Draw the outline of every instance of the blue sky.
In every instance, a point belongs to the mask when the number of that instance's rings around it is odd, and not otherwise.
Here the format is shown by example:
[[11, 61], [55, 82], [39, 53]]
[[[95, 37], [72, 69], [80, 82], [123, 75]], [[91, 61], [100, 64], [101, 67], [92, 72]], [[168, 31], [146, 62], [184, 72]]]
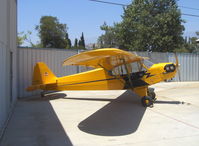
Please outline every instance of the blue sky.
[[[79, 38], [82, 32], [84, 33], [86, 44], [91, 43], [95, 43], [98, 37], [104, 32], [100, 30], [100, 26], [106, 21], [108, 25], [112, 25], [115, 22], [121, 22], [121, 16], [123, 13], [123, 7], [119, 6], [97, 3], [87, 0], [28, 0], [18, 0], [18, 32], [24, 32], [31, 31], [32, 33], [31, 38], [33, 42], [37, 42], [39, 40], [37, 34], [35, 30], [35, 26], [39, 24], [40, 17], [45, 15], [52, 16], [56, 16], [61, 23], [67, 24], [68, 28], [69, 36], [73, 43], [75, 38]], [[185, 26], [185, 30], [184, 35], [189, 36], [193, 36], [196, 31], [199, 31], [199, 17], [182, 16], [183, 19], [186, 20]], [[199, 9], [199, 0], [179, 0], [178, 3], [179, 6], [183, 6], [197, 8]], [[199, 10], [193, 10], [181, 8], [182, 13], [185, 13], [199, 15]], [[125, 4], [129, 4], [132, 0], [103, 0], [105, 1], [121, 3]]]

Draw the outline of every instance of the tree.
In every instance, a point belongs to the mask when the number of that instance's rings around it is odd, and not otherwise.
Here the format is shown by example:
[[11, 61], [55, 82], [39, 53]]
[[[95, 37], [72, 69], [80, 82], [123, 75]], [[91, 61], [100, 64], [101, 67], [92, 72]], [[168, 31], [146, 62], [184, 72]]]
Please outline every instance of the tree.
[[24, 43], [26, 39], [26, 34], [25, 36], [24, 32], [20, 32], [19, 34], [18, 32], [17, 39], [17, 45], [20, 46]]
[[114, 27], [108, 26], [106, 22], [103, 22], [105, 23], [101, 26], [100, 27], [101, 30], [105, 31], [105, 33], [101, 35], [98, 39], [98, 43], [101, 48], [109, 48], [117, 46], [117, 37], [115, 32], [115, 28], [116, 26]]
[[172, 52], [173, 50], [181, 47], [183, 43], [183, 38], [182, 36], [184, 28], [182, 24], [183, 20], [181, 18], [181, 14], [176, 3], [176, 0], [134, 0], [131, 5], [128, 6], [124, 11], [122, 26], [122, 37], [124, 41], [124, 47], [134, 50], [147, 51], [145, 50], [165, 52], [170, 51]]
[[19, 46], [21, 46], [25, 43], [27, 43], [29, 47], [33, 47], [36, 48], [41, 47], [41, 44], [37, 42], [36, 44], [32, 42], [31, 36], [32, 34], [32, 32], [30, 31], [25, 32], [27, 33], [23, 32], [18, 33], [17, 40], [18, 47]]
[[74, 48], [77, 48], [78, 46], [78, 39], [76, 38], [75, 37]]
[[113, 25], [112, 27], [105, 25], [100, 29], [105, 30], [105, 34], [99, 37], [98, 42], [106, 46], [114, 47], [115, 45], [122, 49], [125, 49], [141, 51], [158, 51], [163, 52], [172, 51], [179, 48], [183, 45], [183, 39], [182, 35], [185, 27], [181, 24], [184, 22], [181, 18], [181, 13], [177, 5], [176, 0], [135, 0], [124, 9], [124, 13], [122, 17], [122, 22]]
[[197, 40], [199, 36], [199, 32], [196, 32], [196, 37], [188, 37], [190, 38], [185, 37], [184, 41], [184, 45], [181, 49], [177, 49], [174, 51], [179, 52], [187, 52], [192, 53], [199, 52], [199, 46], [196, 41]]
[[61, 24], [57, 18], [52, 16], [42, 16], [40, 20], [40, 24], [36, 26], [36, 30], [38, 30], [40, 39], [41, 39], [41, 43], [43, 47], [52, 48], [67, 48], [71, 45], [68, 44], [69, 42], [67, 31], [67, 27], [66, 24]]
[[95, 42], [92, 46], [92, 48], [93, 50], [97, 48], [96, 47]]
[[79, 39], [78, 46], [79, 47], [83, 46], [82, 45], [81, 39], [80, 41]]
[[66, 45], [68, 45], [64, 48], [70, 49], [72, 47], [71, 44], [71, 39], [70, 41], [69, 36], [67, 32], [66, 33], [65, 39], [66, 41]]
[[82, 34], [81, 38], [82, 46], [84, 49], [85, 47], [85, 41], [83, 31]]
[[84, 36], [83, 31], [78, 44], [79, 46], [79, 48], [84, 49], [85, 49], [85, 43]]

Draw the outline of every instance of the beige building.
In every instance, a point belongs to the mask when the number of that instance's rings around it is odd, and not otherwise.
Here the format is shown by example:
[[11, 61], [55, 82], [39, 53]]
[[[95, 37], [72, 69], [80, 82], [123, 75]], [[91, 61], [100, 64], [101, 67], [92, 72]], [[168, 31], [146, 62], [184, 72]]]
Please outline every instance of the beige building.
[[12, 106], [15, 102], [17, 97], [17, 91], [16, 86], [17, 88], [17, 81], [16, 83], [17, 78], [17, 74], [16, 70], [17, 64], [17, 59], [16, 54], [17, 56], [16, 50], [17, 46], [16, 42], [17, 30], [17, 0], [0, 0], [0, 137], [6, 124], [7, 119], [10, 112], [12, 108]]

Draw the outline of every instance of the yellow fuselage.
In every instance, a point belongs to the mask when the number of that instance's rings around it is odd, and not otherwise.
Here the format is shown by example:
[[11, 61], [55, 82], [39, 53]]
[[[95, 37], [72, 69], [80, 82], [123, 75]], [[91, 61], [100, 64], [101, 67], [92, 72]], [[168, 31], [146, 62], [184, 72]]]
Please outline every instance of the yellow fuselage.
[[105, 69], [101, 68], [100, 68], [85, 72], [67, 76], [54, 79], [56, 80], [56, 84], [48, 84], [42, 87], [43, 90], [60, 90], [58, 91], [67, 90], [118, 90], [130, 88], [131, 89], [139, 95], [142, 96], [146, 96], [148, 87], [149, 86], [156, 83], [173, 78], [174, 77], [176, 73], [176, 68], [174, 71], [170, 72], [166, 72], [164, 68], [167, 64], [168, 65], [172, 63], [158, 63], [160, 64], [155, 64], [146, 71], [144, 75], [140, 78], [138, 78], [134, 79], [132, 76], [132, 80], [133, 86], [129, 87], [130, 86], [126, 87], [127, 81], [121, 76], [118, 77], [113, 75], [108, 74], [108, 73]]
[[112, 90], [123, 89], [124, 85], [124, 84], [113, 76], [108, 75], [106, 71], [104, 69], [100, 68], [99, 68], [97, 69], [96, 69], [89, 71], [76, 74], [63, 77], [57, 78], [56, 86], [52, 87], [52, 88], [47, 86], [46, 88], [47, 90], [50, 88], [56, 90]]
[[[63, 65], [73, 65], [88, 66], [96, 69], [89, 71], [67, 76], [63, 77], [56, 77], [55, 75], [48, 67], [44, 62], [37, 62], [34, 68], [32, 83], [32, 85], [27, 88], [27, 91], [33, 91], [39, 89], [46, 91], [53, 90], [53, 91], [72, 90], [111, 90], [132, 89], [136, 93], [142, 97], [148, 95], [148, 86], [166, 80], [170, 79], [174, 77], [176, 73], [176, 69], [178, 66], [178, 61], [176, 61], [176, 64], [170, 63], [163, 63], [155, 64], [150, 67], [145, 66], [144, 62], [146, 58], [144, 58], [133, 53], [114, 48], [104, 48], [102, 49], [92, 50], [75, 55], [68, 58], [64, 61]], [[137, 69], [132, 66], [135, 62], [137, 65]], [[131, 72], [136, 70], [138, 72]]]

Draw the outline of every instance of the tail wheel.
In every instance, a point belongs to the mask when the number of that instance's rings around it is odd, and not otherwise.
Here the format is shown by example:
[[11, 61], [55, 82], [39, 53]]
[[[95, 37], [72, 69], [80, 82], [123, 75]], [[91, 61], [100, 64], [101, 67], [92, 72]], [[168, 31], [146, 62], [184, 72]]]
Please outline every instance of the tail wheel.
[[142, 105], [145, 107], [149, 107], [153, 106], [153, 99], [149, 96], [144, 96], [141, 100]]
[[45, 97], [45, 92], [44, 91], [40, 93], [41, 97]]

